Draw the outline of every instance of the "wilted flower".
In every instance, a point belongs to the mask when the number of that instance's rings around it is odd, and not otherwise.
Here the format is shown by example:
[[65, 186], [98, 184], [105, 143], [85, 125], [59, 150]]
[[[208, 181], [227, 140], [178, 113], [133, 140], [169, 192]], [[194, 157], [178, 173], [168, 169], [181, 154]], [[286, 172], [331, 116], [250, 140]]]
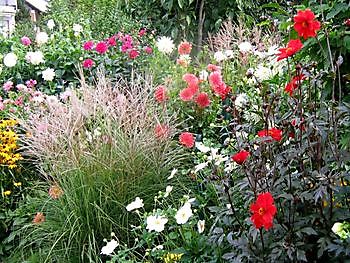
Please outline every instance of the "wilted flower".
[[31, 221], [35, 224], [40, 224], [44, 222], [45, 221], [45, 217], [43, 213], [41, 212], [37, 212], [35, 216], [34, 217], [33, 221]]
[[147, 230], [148, 228], [149, 232], [153, 231], [153, 230], [157, 232], [161, 232], [164, 230], [165, 226], [165, 225], [168, 221], [168, 219], [166, 217], [157, 215], [156, 216], [150, 215], [152, 216], [148, 216], [146, 220], [147, 225], [146, 228]]
[[175, 216], [176, 222], [179, 224], [185, 224], [188, 220], [193, 214], [192, 212], [191, 205], [189, 202], [186, 202], [177, 212]]
[[55, 76], [55, 72], [54, 69], [48, 68], [46, 70], [42, 71], [42, 78], [46, 81], [51, 81], [53, 80]]
[[38, 32], [36, 36], [36, 42], [39, 46], [40, 45], [47, 43], [49, 39], [48, 34], [45, 32]]
[[136, 196], [135, 201], [132, 202], [126, 206], [126, 210], [130, 212], [130, 211], [141, 208], [144, 206], [143, 201], [143, 200], [138, 197], [137, 198]]
[[4, 57], [3, 62], [6, 67], [14, 67], [16, 65], [17, 61], [17, 56], [13, 53], [12, 52], [7, 54]]
[[162, 36], [157, 40], [156, 45], [159, 51], [166, 54], [169, 54], [174, 50], [175, 46], [173, 41], [170, 37]]

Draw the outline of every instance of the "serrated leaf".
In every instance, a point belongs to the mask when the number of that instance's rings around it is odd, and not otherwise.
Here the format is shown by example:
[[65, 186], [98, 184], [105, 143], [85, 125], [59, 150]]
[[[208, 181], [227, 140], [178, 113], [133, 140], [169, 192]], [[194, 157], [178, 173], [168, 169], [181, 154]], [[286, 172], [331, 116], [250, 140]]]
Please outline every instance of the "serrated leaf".
[[326, 20], [328, 20], [335, 17], [337, 15], [341, 12], [348, 11], [346, 10], [350, 7], [345, 3], [339, 3], [335, 5], [330, 11], [327, 15], [326, 18]]

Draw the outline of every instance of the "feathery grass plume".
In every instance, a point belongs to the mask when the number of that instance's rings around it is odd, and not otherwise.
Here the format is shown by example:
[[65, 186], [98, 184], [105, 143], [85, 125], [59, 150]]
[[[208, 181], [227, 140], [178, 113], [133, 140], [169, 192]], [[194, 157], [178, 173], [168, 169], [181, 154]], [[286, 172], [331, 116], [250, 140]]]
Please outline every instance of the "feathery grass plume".
[[[39, 226], [28, 225], [23, 232], [23, 242], [19, 249], [22, 253], [34, 245], [41, 247], [37, 255], [42, 262], [75, 262], [101, 262], [99, 253], [103, 243], [103, 238], [113, 231], [123, 243], [133, 242], [129, 237], [128, 229], [135, 215], [126, 211], [125, 206], [138, 195], [144, 200], [145, 208], [150, 208], [154, 196], [167, 185], [166, 178], [170, 175], [170, 170], [184, 162], [187, 157], [182, 148], [170, 140], [175, 130], [175, 116], [159, 116], [156, 103], [153, 98], [152, 82], [147, 78], [135, 77], [130, 85], [121, 80], [113, 84], [105, 76], [103, 72], [99, 72], [93, 87], [89, 86], [82, 76], [80, 89], [72, 92], [70, 100], [65, 103], [57, 101], [38, 108], [22, 125], [33, 135], [25, 141], [27, 154], [37, 157], [43, 174], [48, 181], [53, 180], [63, 191], [58, 199], [43, 196], [39, 207], [45, 215], [45, 221]], [[160, 122], [170, 127], [168, 136], [160, 139], [155, 136], [155, 128]]]

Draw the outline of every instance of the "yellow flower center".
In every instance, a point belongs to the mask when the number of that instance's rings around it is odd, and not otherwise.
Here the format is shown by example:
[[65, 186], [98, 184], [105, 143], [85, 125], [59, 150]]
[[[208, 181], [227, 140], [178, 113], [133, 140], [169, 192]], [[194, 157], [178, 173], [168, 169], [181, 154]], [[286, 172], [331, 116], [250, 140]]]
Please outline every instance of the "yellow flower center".
[[258, 210], [259, 215], [264, 215], [265, 213], [265, 209], [261, 207], [260, 209], [259, 207], [259, 212]]

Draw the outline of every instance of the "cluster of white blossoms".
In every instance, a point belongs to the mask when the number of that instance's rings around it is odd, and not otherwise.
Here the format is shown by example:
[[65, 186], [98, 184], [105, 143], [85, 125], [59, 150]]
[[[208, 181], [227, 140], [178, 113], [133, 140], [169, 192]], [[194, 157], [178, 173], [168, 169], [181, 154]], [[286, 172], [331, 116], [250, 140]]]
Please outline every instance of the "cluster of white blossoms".
[[36, 35], [36, 42], [39, 46], [48, 42], [49, 38], [48, 34], [45, 32], [38, 32]]
[[72, 28], [74, 32], [74, 36], [78, 36], [82, 31], [83, 33], [83, 27], [79, 24], [73, 24], [73, 28]]
[[26, 55], [25, 58], [27, 62], [32, 64], [35, 65], [39, 65], [40, 63], [44, 63], [44, 56], [42, 52], [41, 51], [37, 51], [33, 52], [29, 51]]
[[156, 45], [159, 51], [165, 54], [171, 54], [175, 47], [175, 45], [173, 41], [170, 37], [163, 36], [157, 39]]
[[219, 63], [227, 60], [233, 58], [234, 55], [233, 50], [225, 50], [223, 51], [218, 51], [214, 53], [214, 59]]

